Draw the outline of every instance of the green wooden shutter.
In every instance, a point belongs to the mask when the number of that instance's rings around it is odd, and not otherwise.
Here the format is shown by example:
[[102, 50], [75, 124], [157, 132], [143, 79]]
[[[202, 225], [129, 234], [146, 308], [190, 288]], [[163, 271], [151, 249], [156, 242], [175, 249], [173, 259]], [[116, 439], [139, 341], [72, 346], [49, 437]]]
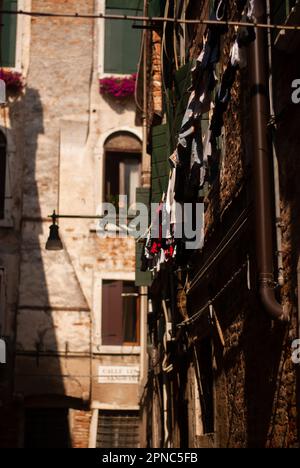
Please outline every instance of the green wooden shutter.
[[169, 134], [167, 125], [160, 125], [152, 128], [152, 194], [151, 199], [152, 203], [159, 203], [161, 200], [163, 192], [167, 191], [169, 175], [170, 171], [170, 166], [168, 160], [170, 155], [169, 144]]
[[[4, 14], [0, 18], [2, 26], [1, 29], [1, 50], [0, 65], [4, 67], [15, 67], [16, 51], [16, 43], [17, 21], [17, 16]], [[17, 11], [17, 0], [2, 0], [0, 3], [1, 8], [4, 10], [13, 11]]]
[[[142, 243], [136, 243], [136, 278], [135, 283], [137, 287], [146, 286], [150, 286], [152, 282], [152, 277], [151, 272], [143, 272], [140, 270], [141, 264], [141, 257], [142, 253], [143, 245]], [[142, 203], [150, 208], [150, 190], [147, 188], [137, 188], [136, 193], [136, 197], [137, 203]], [[149, 220], [148, 218], [147, 223], [148, 225]]]
[[143, 4], [144, 4], [143, 0], [106, 0], [106, 8], [114, 8], [119, 9], [121, 8], [125, 10], [132, 10], [136, 11], [138, 10], [142, 11], [143, 9]]
[[[105, 20], [105, 46], [104, 73], [121, 74], [129, 74], [136, 73], [139, 59], [141, 42], [141, 30], [132, 28], [133, 21], [123, 20]], [[139, 0], [110, 0], [106, 2], [106, 13], [109, 14], [141, 16], [143, 12], [143, 2]]]
[[175, 98], [177, 102], [173, 126], [173, 132], [175, 136], [175, 140], [179, 139], [178, 138], [179, 132], [181, 128], [184, 115], [186, 111], [190, 93], [186, 92], [191, 85], [191, 77], [190, 73], [192, 66], [190, 62], [179, 69], [175, 74], [174, 80], [174, 84]]

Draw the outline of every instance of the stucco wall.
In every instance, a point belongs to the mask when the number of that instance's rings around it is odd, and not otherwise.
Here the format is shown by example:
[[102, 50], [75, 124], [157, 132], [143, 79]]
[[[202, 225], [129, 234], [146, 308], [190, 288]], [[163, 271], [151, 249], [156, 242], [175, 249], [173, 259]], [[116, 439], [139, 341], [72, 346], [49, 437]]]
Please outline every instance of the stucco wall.
[[[94, 287], [95, 275], [105, 272], [135, 273], [135, 243], [133, 239], [99, 239], [95, 231], [95, 223], [91, 220], [60, 220], [60, 233], [65, 249], [61, 252], [51, 252], [44, 250], [51, 220], [46, 219], [54, 209], [62, 214], [75, 215], [95, 215], [102, 199], [103, 183], [104, 145], [107, 138], [116, 131], [128, 131], [141, 138], [141, 128], [135, 127], [135, 107], [132, 99], [123, 104], [104, 98], [99, 93], [99, 22], [86, 19], [32, 18], [26, 39], [26, 92], [16, 103], [10, 103], [6, 118], [1, 110], [0, 125], [8, 127], [7, 133], [11, 142], [11, 167], [13, 200], [11, 213], [14, 229], [0, 229], [0, 264], [8, 267], [7, 335], [15, 332], [17, 349], [14, 394], [27, 398], [33, 395], [61, 395], [87, 400], [92, 394], [92, 381], [99, 394], [97, 379], [92, 377], [91, 356], [93, 333], [95, 292]], [[94, 14], [95, 0], [76, 0], [58, 1], [32, 0], [32, 10]], [[138, 405], [137, 390], [131, 404]], [[74, 434], [75, 446], [83, 442]], [[139, 356], [134, 356], [134, 362], [139, 363]], [[83, 424], [88, 424], [88, 415]]]

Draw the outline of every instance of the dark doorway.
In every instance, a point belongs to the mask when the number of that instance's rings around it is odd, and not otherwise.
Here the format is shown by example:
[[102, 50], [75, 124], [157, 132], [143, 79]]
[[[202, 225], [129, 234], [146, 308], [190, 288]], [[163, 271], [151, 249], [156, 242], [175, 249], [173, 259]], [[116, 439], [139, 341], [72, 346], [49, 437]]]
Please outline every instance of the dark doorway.
[[24, 448], [71, 448], [71, 442], [69, 436], [69, 419], [68, 421], [69, 413], [68, 408], [31, 408], [25, 410]]

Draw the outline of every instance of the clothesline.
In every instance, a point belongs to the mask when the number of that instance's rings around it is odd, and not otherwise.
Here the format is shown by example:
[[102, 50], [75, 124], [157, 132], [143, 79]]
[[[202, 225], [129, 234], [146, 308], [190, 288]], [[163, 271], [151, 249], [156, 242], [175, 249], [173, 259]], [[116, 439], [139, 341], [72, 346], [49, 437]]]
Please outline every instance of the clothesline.
[[246, 260], [240, 267], [223, 286], [215, 295], [213, 298], [208, 301], [207, 302], [201, 309], [189, 318], [176, 325], [178, 329], [189, 326], [198, 320], [201, 315], [212, 305], [217, 301], [220, 297], [232, 284], [241, 273], [247, 268], [249, 268], [249, 259]]
[[136, 16], [128, 15], [124, 15], [102, 14], [102, 13], [91, 15], [92, 14], [68, 13], [42, 12], [33, 12], [21, 10], [16, 11], [4, 10], [0, 10], [0, 15], [21, 15], [33, 17], [79, 19], [90, 19], [119, 20], [138, 21], [151, 24], [158, 23], [164, 23], [166, 22], [180, 24], [194, 24], [228, 26], [253, 27], [266, 29], [300, 31], [300, 25], [275, 24], [271, 24], [255, 22], [247, 22], [224, 20], [218, 20], [186, 19], [182, 19], [162, 17]]

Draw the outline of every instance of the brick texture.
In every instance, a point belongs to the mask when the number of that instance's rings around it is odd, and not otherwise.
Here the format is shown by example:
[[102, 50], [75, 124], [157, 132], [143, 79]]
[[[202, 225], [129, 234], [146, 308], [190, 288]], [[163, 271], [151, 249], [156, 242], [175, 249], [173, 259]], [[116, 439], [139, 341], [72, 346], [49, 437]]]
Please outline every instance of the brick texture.
[[87, 411], [71, 410], [71, 434], [72, 448], [83, 449], [88, 448], [89, 444], [90, 427], [91, 417], [91, 412]]

